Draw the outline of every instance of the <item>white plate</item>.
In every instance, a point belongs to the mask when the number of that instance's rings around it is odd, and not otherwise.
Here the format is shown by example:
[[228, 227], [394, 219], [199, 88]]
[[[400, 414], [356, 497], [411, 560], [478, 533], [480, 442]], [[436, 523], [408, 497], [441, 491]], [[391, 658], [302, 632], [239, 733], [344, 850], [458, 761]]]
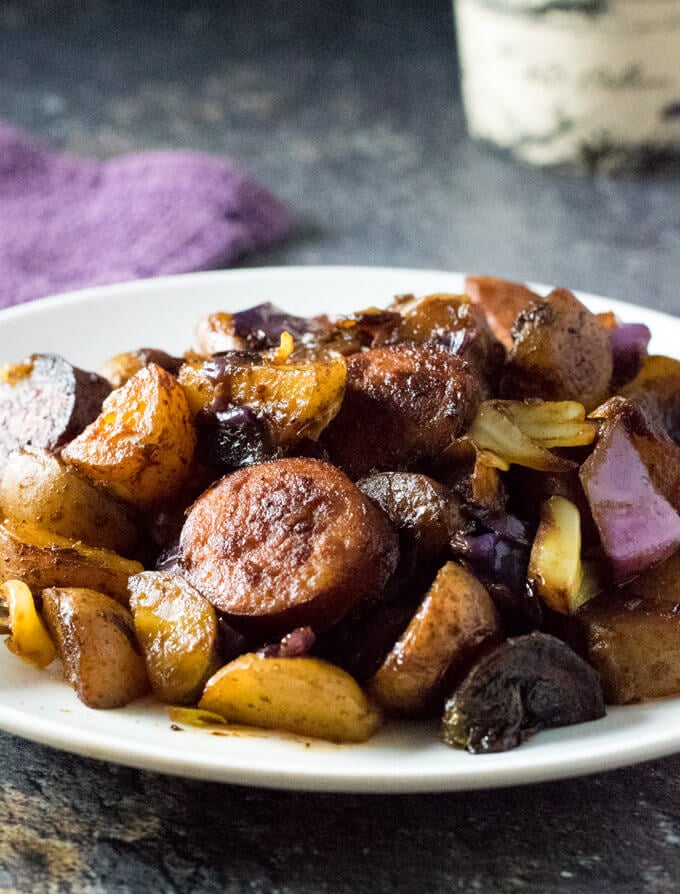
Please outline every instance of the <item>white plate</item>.
[[[262, 733], [214, 736], [202, 730], [173, 731], [164, 708], [148, 700], [114, 711], [93, 711], [83, 706], [55, 670], [37, 672], [0, 647], [0, 728], [78, 754], [177, 775], [244, 784], [293, 789], [376, 792], [440, 791], [500, 786], [558, 778], [604, 770], [680, 750], [680, 698], [609, 710], [607, 717], [596, 722], [543, 732], [516, 750], [500, 754], [475, 756], [446, 747], [437, 740], [436, 724], [392, 724], [363, 746], [338, 746]], [[179, 352], [191, 344], [194, 322], [204, 312], [235, 309], [270, 300], [295, 313], [344, 312], [388, 302], [394, 294], [462, 291], [462, 275], [444, 272], [371, 268], [273, 268], [200, 274], [97, 288], [41, 301], [0, 313], [0, 359], [15, 362], [34, 352], [55, 350], [81, 366], [96, 368], [104, 358], [123, 350], [149, 345]], [[594, 311], [613, 309], [623, 320], [646, 322], [654, 332], [653, 351], [674, 354], [680, 341], [680, 320], [653, 311], [605, 299], [581, 295]]]

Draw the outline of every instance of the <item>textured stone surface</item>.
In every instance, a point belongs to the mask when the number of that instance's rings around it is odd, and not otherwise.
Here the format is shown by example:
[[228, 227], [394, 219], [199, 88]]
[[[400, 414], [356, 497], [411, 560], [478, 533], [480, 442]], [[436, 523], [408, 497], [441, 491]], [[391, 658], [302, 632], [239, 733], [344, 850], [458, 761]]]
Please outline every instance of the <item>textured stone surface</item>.
[[[230, 3], [0, 0], [0, 117], [45, 134], [60, 146], [97, 157], [155, 147], [187, 147], [222, 152], [238, 161], [291, 204], [298, 217], [298, 233], [286, 246], [249, 263], [362, 263], [469, 269], [580, 287], [679, 313], [680, 182], [672, 180], [579, 180], [524, 168], [467, 140], [455, 81], [455, 57], [448, 2], [427, 0]], [[439, 892], [604, 892], [658, 894], [677, 891], [680, 870], [680, 758], [583, 779], [502, 791], [431, 796], [367, 797], [269, 792], [171, 779], [76, 758], [0, 735], [0, 891], [41, 892]]]

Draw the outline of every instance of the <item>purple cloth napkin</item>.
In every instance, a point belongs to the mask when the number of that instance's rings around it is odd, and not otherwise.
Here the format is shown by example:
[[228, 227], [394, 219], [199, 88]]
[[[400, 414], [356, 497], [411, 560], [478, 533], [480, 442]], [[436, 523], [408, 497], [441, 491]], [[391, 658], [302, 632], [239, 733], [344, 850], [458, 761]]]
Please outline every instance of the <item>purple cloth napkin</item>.
[[290, 216], [279, 200], [226, 159], [192, 151], [147, 152], [101, 162], [49, 151], [31, 136], [11, 126], [0, 124], [0, 307], [55, 293], [90, 285], [228, 266], [245, 254], [266, 246], [284, 236], [292, 226]]

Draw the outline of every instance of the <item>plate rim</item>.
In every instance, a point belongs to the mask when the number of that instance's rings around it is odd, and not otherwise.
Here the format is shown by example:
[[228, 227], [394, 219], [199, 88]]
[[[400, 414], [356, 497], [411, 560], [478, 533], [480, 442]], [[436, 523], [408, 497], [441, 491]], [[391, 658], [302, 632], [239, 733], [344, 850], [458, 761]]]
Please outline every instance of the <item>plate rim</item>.
[[[509, 770], [500, 763], [487, 762], [496, 755], [474, 755], [468, 773], [423, 770], [377, 773], [367, 770], [298, 770], [293, 776], [288, 771], [243, 765], [240, 759], [217, 767], [209, 754], [200, 754], [189, 760], [184, 752], [131, 739], [120, 740], [110, 734], [67, 725], [2, 703], [0, 686], [0, 730], [68, 753], [180, 777], [289, 790], [359, 793], [400, 793], [437, 792], [506, 787], [586, 775], [680, 752], [680, 732], [651, 730], [621, 751], [615, 751], [606, 743], [593, 754], [577, 754], [559, 761], [527, 760], [525, 766]], [[399, 275], [461, 278], [466, 274], [450, 270], [393, 266], [347, 265], [333, 264], [238, 268], [129, 281], [85, 288], [39, 299], [0, 310], [0, 336], [5, 324], [49, 310], [53, 312], [86, 302], [122, 299], [132, 294], [152, 294], [170, 286], [197, 285], [242, 279], [296, 279], [329, 275], [374, 278], [378, 283], [381, 277]], [[583, 301], [603, 302], [618, 313], [643, 312], [656, 326], [670, 320], [677, 327], [680, 319], [662, 311], [580, 290], [573, 290]], [[529, 286], [542, 294], [553, 287], [531, 282]], [[607, 712], [626, 710], [609, 706]], [[680, 703], [679, 699], [666, 699], [666, 703]]]

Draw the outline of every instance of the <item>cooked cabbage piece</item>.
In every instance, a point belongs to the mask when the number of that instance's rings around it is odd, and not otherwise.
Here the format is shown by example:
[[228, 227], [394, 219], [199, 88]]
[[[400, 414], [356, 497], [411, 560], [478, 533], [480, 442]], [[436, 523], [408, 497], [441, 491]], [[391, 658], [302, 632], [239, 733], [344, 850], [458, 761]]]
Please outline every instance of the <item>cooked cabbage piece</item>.
[[584, 405], [571, 401], [548, 402], [534, 401], [526, 402], [506, 400], [493, 400], [482, 402], [467, 435], [480, 449], [491, 451], [506, 464], [506, 469], [513, 463], [545, 472], [562, 472], [574, 468], [574, 462], [551, 453], [549, 448], [583, 446], [592, 443], [597, 433], [597, 424], [585, 419]]

